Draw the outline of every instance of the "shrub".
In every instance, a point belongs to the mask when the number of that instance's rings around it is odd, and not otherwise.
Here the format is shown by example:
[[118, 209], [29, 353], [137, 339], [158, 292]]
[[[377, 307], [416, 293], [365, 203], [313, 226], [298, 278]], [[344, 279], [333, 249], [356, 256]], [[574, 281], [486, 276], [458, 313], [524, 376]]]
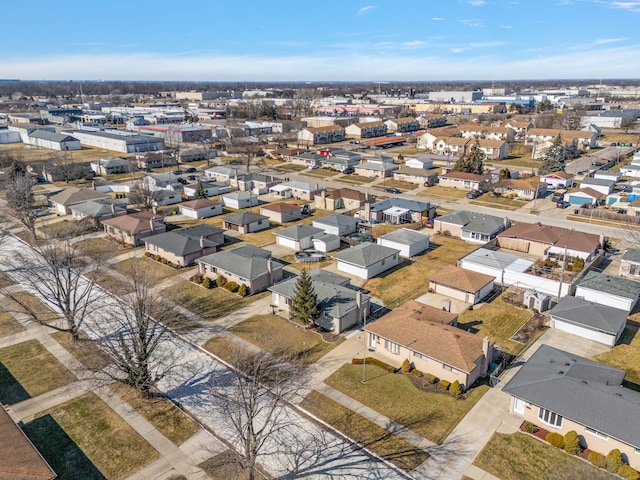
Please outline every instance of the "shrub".
[[450, 388], [451, 384], [449, 381], [442, 379], [439, 383], [441, 389], [446, 391], [447, 390]]
[[227, 290], [234, 293], [238, 292], [239, 288], [239, 285], [235, 282], [226, 282], [223, 287]]
[[241, 284], [239, 287], [238, 292], [237, 292], [240, 296], [244, 297], [248, 295], [248, 289], [246, 285], [245, 284]]
[[213, 287], [212, 282], [210, 278], [206, 276], [202, 282], [202, 285], [203, 287], [209, 289]]
[[147, 251], [145, 251], [144, 254], [145, 257], [150, 257], [151, 255], [151, 253]]
[[617, 471], [618, 475], [626, 479], [631, 480], [638, 480], [640, 477], [640, 473], [629, 465], [624, 465]]
[[156, 253], [153, 257], [155, 261], [159, 261], [161, 260], [161, 256], [157, 254]]
[[580, 257], [576, 257], [573, 262], [572, 266], [572, 270], [575, 271], [581, 271], [584, 267], [584, 259]]
[[423, 377], [423, 373], [417, 369], [414, 368], [411, 372], [412, 375], [418, 377]]
[[605, 468], [606, 466], [606, 457], [602, 454], [598, 452], [592, 451], [591, 450], [588, 454], [588, 461], [593, 465], [599, 468]]
[[161, 263], [165, 265], [169, 264], [168, 263], [168, 260], [165, 258], [161, 258]]
[[539, 427], [531, 422], [525, 421], [523, 427], [526, 432], [532, 434], [537, 432], [538, 430], [539, 432]]
[[196, 273], [190, 278], [190, 282], [191, 281], [198, 284], [202, 284], [204, 280], [204, 276], [202, 274], [198, 273]]
[[457, 397], [461, 395], [463, 391], [462, 387], [457, 379], [450, 385], [449, 390], [450, 394], [454, 397]]
[[218, 287], [222, 287], [227, 283], [227, 279], [225, 277], [220, 275], [216, 279], [216, 283]]
[[546, 435], [545, 439], [548, 443], [557, 448], [563, 448], [564, 444], [564, 437], [560, 434], [555, 432], [551, 432]]
[[580, 440], [577, 432], [572, 430], [568, 432], [564, 435], [564, 450], [569, 454], [573, 455], [578, 454], [581, 448], [580, 445]]
[[616, 449], [612, 449], [609, 453], [606, 458], [606, 469], [611, 472], [616, 473], [622, 467], [624, 463], [620, 450]]
[[402, 372], [406, 373], [410, 372], [411, 368], [411, 364], [408, 359], [405, 359], [402, 364], [401, 369]]
[[439, 382], [439, 379], [433, 375], [431, 374], [426, 374], [425, 377], [425, 382], [430, 384], [434, 384]]

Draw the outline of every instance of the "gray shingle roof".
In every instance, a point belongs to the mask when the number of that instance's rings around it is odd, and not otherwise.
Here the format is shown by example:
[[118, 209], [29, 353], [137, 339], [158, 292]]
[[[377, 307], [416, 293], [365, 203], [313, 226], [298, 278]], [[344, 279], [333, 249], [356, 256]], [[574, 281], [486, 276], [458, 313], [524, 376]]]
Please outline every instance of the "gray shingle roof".
[[377, 263], [396, 254], [400, 254], [399, 250], [372, 243], [365, 242], [336, 254], [333, 256], [338, 260], [355, 265], [359, 267], [368, 267]]
[[640, 249], [628, 248], [622, 256], [621, 259], [622, 260], [633, 263], [640, 263]]
[[429, 239], [429, 236], [414, 230], [402, 228], [397, 230], [396, 230], [382, 236], [379, 238], [382, 239], [387, 240], [406, 245], [410, 245], [423, 242]]
[[255, 213], [251, 212], [242, 212], [237, 214], [236, 214], [223, 218], [223, 221], [238, 225], [246, 225], [262, 220], [268, 220], [269, 217]]
[[29, 134], [29, 137], [41, 139], [54, 142], [60, 142], [79, 141], [72, 136], [44, 130], [36, 130]]
[[[233, 249], [219, 252], [202, 257], [196, 262], [206, 264], [249, 280], [253, 280], [267, 273], [268, 271], [267, 264], [272, 255], [270, 251], [247, 244]], [[273, 259], [274, 269], [276, 264], [280, 268], [281, 264]]]
[[302, 224], [298, 224], [275, 232], [276, 236], [298, 241], [298, 240], [322, 233], [323, 231], [322, 229]]
[[626, 325], [627, 317], [626, 311], [607, 306], [600, 305], [583, 299], [570, 296], [565, 296], [550, 312], [551, 317], [559, 319], [588, 329], [600, 331], [615, 335]]
[[593, 178], [589, 177], [585, 177], [580, 183], [581, 187], [587, 186], [588, 185], [603, 186], [607, 186], [607, 187], [611, 186], [615, 184], [615, 180], [603, 179]]
[[633, 299], [637, 297], [640, 292], [640, 283], [624, 278], [591, 271], [587, 273], [583, 279], [578, 283], [578, 287], [585, 288], [625, 298]]
[[569, 353], [543, 344], [503, 388], [505, 392], [540, 407], [544, 408], [636, 447], [640, 447], [640, 393], [621, 386], [626, 372]]
[[334, 214], [329, 216], [315, 220], [314, 219], [313, 223], [318, 225], [337, 226], [354, 226], [358, 224], [359, 220], [351, 216], [342, 214]]
[[[156, 235], [145, 238], [145, 242], [157, 246], [162, 249], [180, 256], [184, 256], [202, 250], [203, 247], [206, 248], [220, 245], [220, 243], [207, 239], [206, 237], [225, 231], [219, 228], [205, 224], [202, 224]], [[201, 245], [201, 237], [205, 237], [202, 241]]]
[[461, 211], [455, 211], [437, 218], [437, 220], [442, 222], [461, 226], [463, 231], [475, 232], [479, 233], [488, 234], [494, 233], [504, 228], [504, 218], [495, 216], [460, 210]]
[[126, 205], [119, 204], [111, 200], [99, 200], [90, 201], [71, 206], [70, 208], [72, 212], [77, 212], [89, 217], [95, 218], [112, 213], [112, 204], [117, 214], [126, 213], [127, 209]]
[[411, 211], [418, 212], [422, 212], [430, 208], [430, 203], [417, 201], [415, 200], [410, 200], [398, 197], [392, 197], [387, 199], [377, 202], [370, 204], [371, 211], [383, 211], [389, 208], [394, 207], [405, 208]]

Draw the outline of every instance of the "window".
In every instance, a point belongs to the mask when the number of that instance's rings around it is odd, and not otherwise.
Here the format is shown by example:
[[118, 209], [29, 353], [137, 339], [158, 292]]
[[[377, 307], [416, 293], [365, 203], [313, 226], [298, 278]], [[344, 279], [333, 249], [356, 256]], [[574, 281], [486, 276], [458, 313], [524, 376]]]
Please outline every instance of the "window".
[[399, 354], [399, 345], [389, 340], [385, 340], [385, 349], [394, 354]]
[[447, 371], [453, 372], [453, 368], [450, 366], [443, 364], [443, 369]]
[[426, 360], [426, 357], [420, 353], [416, 352], [413, 352], [413, 356], [416, 358], [427, 361]]
[[556, 427], [561, 429], [563, 417], [549, 410], [540, 407], [538, 417], [540, 420], [548, 425]]
[[608, 440], [609, 436], [603, 433], [589, 427], [585, 427], [585, 432], [596, 436], [605, 440]]

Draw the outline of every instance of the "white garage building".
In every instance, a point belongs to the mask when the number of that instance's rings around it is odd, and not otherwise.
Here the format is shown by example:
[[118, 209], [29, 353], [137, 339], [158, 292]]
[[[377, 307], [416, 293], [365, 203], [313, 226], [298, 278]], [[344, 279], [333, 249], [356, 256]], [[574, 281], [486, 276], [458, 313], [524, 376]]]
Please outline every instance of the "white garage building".
[[73, 132], [73, 136], [79, 140], [81, 144], [98, 148], [124, 153], [129, 153], [155, 151], [159, 151], [165, 148], [164, 139], [148, 135], [142, 135], [118, 130], [100, 131], [78, 130]]
[[337, 270], [350, 274], [363, 279], [373, 278], [379, 274], [398, 265], [400, 256], [400, 250], [368, 242], [364, 242], [356, 246], [335, 254], [334, 257], [337, 261]]
[[629, 313], [635, 306], [640, 296], [640, 283], [634, 281], [626, 278], [608, 275], [592, 271], [586, 274], [584, 278], [579, 282], [576, 289], [575, 296], [581, 298], [603, 305], [623, 310]]
[[400, 250], [400, 256], [406, 258], [411, 258], [425, 251], [429, 248], [429, 236], [414, 230], [403, 228], [389, 233], [382, 236], [377, 239], [377, 244]]

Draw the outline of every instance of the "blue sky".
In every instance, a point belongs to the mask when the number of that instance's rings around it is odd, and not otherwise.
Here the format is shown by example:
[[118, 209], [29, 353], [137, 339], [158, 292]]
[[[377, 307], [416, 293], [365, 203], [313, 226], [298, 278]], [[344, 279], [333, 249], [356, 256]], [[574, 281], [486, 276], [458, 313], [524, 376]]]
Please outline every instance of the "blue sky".
[[570, 0], [421, 0], [387, 1], [327, 0], [323, 1], [189, 0], [180, 2], [149, 0], [71, 1], [32, 0], [28, 2], [3, 1], [0, 34], [0, 78], [18, 78], [28, 80], [115, 80], [273, 81], [478, 80], [569, 78], [574, 79], [640, 78], [640, 1]]

